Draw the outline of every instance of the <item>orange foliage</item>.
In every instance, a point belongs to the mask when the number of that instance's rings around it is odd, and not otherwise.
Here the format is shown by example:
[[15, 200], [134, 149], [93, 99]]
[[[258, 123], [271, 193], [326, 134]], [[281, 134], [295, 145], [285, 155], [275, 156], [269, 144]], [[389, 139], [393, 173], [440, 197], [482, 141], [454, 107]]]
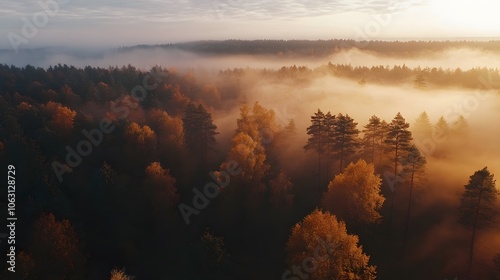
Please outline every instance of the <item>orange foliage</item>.
[[52, 115], [52, 124], [55, 131], [57, 132], [66, 134], [73, 128], [74, 120], [76, 116], [76, 112], [67, 107], [64, 106], [59, 103], [54, 102], [50, 100], [48, 103], [41, 106], [44, 110]]
[[[308, 272], [309, 279], [314, 280], [343, 279], [357, 279], [370, 280], [376, 278], [376, 267], [368, 265], [370, 257], [364, 254], [361, 246], [358, 246], [359, 236], [347, 234], [345, 223], [337, 220], [336, 216], [324, 211], [316, 210], [305, 217], [303, 221], [294, 226], [286, 247], [289, 265], [302, 267], [304, 271]], [[314, 269], [311, 268], [311, 264], [315, 264]]]
[[175, 207], [179, 200], [179, 196], [176, 191], [175, 184], [176, 180], [170, 173], [170, 169], [164, 169], [159, 162], [152, 162], [145, 170], [146, 176], [145, 187], [150, 194], [153, 200], [159, 205], [167, 205], [170, 207]]
[[322, 204], [324, 208], [330, 211], [346, 221], [350, 225], [360, 225], [372, 223], [377, 223], [381, 222], [382, 217], [377, 211], [381, 208], [385, 198], [380, 194], [381, 178], [374, 173], [374, 164], [368, 164], [363, 160], [359, 160], [358, 162], [349, 164], [343, 172], [335, 177], [330, 183], [328, 187], [328, 191], [324, 194]]
[[125, 132], [125, 135], [127, 139], [131, 142], [135, 144], [141, 145], [146, 145], [155, 144], [156, 142], [156, 135], [154, 131], [148, 126], [146, 125], [141, 127], [141, 126], [134, 122], [132, 122], [127, 128]]
[[38, 247], [42, 248], [42, 253], [45, 257], [50, 258], [62, 264], [67, 268], [74, 269], [77, 264], [77, 258], [79, 250], [79, 242], [73, 228], [68, 220], [56, 221], [53, 213], [43, 214], [36, 220], [34, 225], [35, 231], [35, 239]]

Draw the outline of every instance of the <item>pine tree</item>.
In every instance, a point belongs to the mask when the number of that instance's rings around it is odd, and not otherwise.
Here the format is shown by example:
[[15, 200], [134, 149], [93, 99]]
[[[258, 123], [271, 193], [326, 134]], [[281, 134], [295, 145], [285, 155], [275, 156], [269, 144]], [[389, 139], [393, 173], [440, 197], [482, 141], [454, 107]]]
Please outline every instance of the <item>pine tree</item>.
[[414, 145], [412, 145], [409, 150], [409, 152], [403, 163], [403, 171], [407, 176], [410, 181], [409, 184], [409, 195], [407, 215], [406, 219], [404, 235], [403, 248], [405, 248], [409, 228], [411, 211], [412, 200], [412, 196], [414, 184], [416, 180], [423, 179], [422, 177], [425, 170], [426, 160], [424, 156], [420, 152], [418, 148]]
[[206, 162], [208, 151], [214, 148], [216, 142], [215, 135], [219, 133], [216, 132], [217, 126], [213, 124], [212, 116], [201, 104], [197, 106], [190, 102], [186, 107], [184, 112], [184, 116], [182, 119], [184, 127], [184, 141], [187, 148], [191, 151], [193, 155], [198, 155], [202, 163], [205, 164]]
[[432, 132], [433, 128], [428, 115], [424, 110], [419, 116], [416, 120], [413, 128], [412, 131], [414, 138], [421, 140], [432, 139]]
[[[394, 210], [394, 203], [396, 191], [397, 182], [399, 179], [399, 172], [398, 168], [401, 161], [407, 154], [410, 147], [410, 142], [412, 139], [412, 135], [409, 129], [409, 124], [405, 120], [402, 115], [398, 112], [394, 119], [393, 119], [389, 125], [389, 130], [386, 137], [385, 142], [389, 150], [393, 155], [394, 169], [392, 182], [388, 182], [393, 192], [391, 200], [391, 206], [389, 222], [389, 228], [390, 229], [392, 223], [392, 219]], [[389, 230], [389, 234], [391, 231]]]
[[460, 222], [465, 226], [472, 229], [472, 232], [469, 251], [469, 262], [468, 260], [466, 279], [471, 279], [471, 274], [473, 261], [474, 245], [477, 230], [481, 227], [491, 224], [495, 213], [494, 209], [494, 205], [497, 198], [498, 192], [495, 185], [494, 174], [493, 176], [486, 167], [477, 171], [471, 176], [467, 185], [465, 185], [465, 191], [461, 198], [460, 209]]
[[375, 164], [376, 154], [380, 153], [382, 149], [383, 140], [385, 135], [384, 136], [384, 131], [382, 121], [379, 117], [373, 115], [369, 120], [368, 124], [364, 126], [363, 134], [364, 134], [362, 142], [363, 144], [363, 149], [365, 154], [369, 160], [369, 162]]
[[440, 156], [446, 155], [448, 150], [448, 146], [446, 143], [448, 142], [450, 135], [450, 127], [448, 123], [444, 118], [442, 115], [438, 120], [434, 127], [433, 138], [437, 145], [437, 155]]
[[334, 128], [335, 128], [336, 122], [336, 116], [331, 114], [329, 111], [325, 116], [324, 122], [325, 132], [325, 142], [326, 149], [325, 147], [326, 157], [326, 179], [330, 181], [329, 173], [330, 169], [329, 165], [330, 161], [330, 157], [332, 153], [334, 141], [332, 137]]
[[342, 172], [343, 168], [343, 162], [351, 156], [356, 152], [356, 148], [359, 147], [359, 130], [356, 128], [357, 124], [354, 120], [347, 115], [338, 114], [335, 121], [333, 130], [331, 136], [333, 139], [333, 149], [334, 155], [339, 158], [339, 172]]
[[315, 150], [318, 154], [318, 189], [321, 185], [321, 156], [325, 153], [326, 149], [326, 144], [327, 132], [325, 126], [325, 114], [319, 109], [311, 118], [311, 125], [307, 129], [307, 134], [310, 135], [306, 145], [304, 147], [305, 150]]

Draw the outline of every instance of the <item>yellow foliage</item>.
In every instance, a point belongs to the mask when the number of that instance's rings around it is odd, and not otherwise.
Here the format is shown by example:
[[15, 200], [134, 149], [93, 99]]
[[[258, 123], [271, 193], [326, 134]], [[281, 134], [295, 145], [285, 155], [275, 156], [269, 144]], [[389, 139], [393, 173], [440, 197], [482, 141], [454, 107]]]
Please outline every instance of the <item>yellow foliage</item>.
[[52, 115], [52, 121], [53, 127], [56, 132], [63, 133], [67, 133], [73, 128], [74, 120], [76, 116], [76, 112], [67, 107], [64, 106], [59, 103], [54, 102], [50, 100], [48, 103], [41, 106], [44, 110]]
[[359, 225], [380, 222], [382, 217], [377, 211], [381, 208], [385, 198], [380, 194], [381, 178], [374, 174], [374, 168], [373, 164], [368, 164], [363, 160], [359, 160], [357, 163], [352, 163], [340, 174], [335, 177], [330, 183], [327, 191], [324, 195], [322, 203], [323, 207], [335, 214], [340, 218], [344, 219], [348, 224]]
[[323, 212], [317, 209], [304, 218], [302, 222], [298, 223], [294, 226], [286, 247], [287, 253], [287, 260], [290, 267], [297, 266], [301, 267], [303, 273], [306, 273], [310, 280], [351, 279], [357, 279], [370, 280], [376, 278], [376, 267], [368, 264], [370, 257], [363, 253], [361, 246], [358, 246], [358, 237], [347, 233], [345, 223], [337, 220], [335, 216], [327, 212]]
[[133, 143], [141, 145], [156, 143], [156, 135], [154, 131], [148, 126], [146, 125], [142, 127], [133, 121], [127, 128], [125, 132], [125, 135], [127, 139]]

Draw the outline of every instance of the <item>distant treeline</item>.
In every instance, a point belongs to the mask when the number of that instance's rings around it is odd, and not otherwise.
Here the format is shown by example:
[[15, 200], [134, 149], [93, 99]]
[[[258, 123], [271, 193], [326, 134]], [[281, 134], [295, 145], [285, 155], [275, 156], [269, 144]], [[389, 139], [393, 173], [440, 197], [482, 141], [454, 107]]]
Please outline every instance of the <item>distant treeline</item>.
[[332, 39], [330, 40], [236, 40], [212, 41], [200, 41], [153, 45], [139, 45], [131, 47], [123, 47], [119, 50], [126, 51], [141, 49], [161, 48], [166, 49], [187, 51], [195, 53], [215, 55], [238, 54], [261, 55], [305, 56], [326, 56], [339, 51], [355, 48], [361, 49], [379, 54], [405, 57], [422, 55], [426, 53], [440, 51], [451, 48], [470, 48], [499, 53], [500, 51], [500, 41], [497, 40], [485, 41], [381, 41], [377, 40], [373, 41], [361, 41], [341, 39]]

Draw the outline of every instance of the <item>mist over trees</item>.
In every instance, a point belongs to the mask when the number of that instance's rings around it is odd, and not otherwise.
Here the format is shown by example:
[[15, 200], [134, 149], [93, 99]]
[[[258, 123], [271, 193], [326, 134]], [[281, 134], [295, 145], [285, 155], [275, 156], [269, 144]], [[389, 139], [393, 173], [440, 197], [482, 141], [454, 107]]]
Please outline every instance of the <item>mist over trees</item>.
[[[22, 279], [307, 279], [417, 279], [497, 279], [499, 270], [500, 232], [494, 219], [500, 207], [493, 173], [498, 170], [498, 160], [491, 156], [497, 151], [498, 132], [492, 128], [497, 112], [481, 113], [493, 107], [449, 113], [433, 109], [426, 100], [436, 92], [439, 98], [477, 87], [477, 74], [500, 78], [496, 69], [413, 69], [404, 65], [364, 67], [326, 63], [322, 67], [287, 66], [277, 69], [236, 68], [216, 71], [154, 67], [148, 71], [131, 66], [102, 68], [61, 65], [43, 68], [0, 65], [0, 161], [3, 167], [13, 163], [19, 171], [16, 190], [18, 206], [17, 270]], [[441, 47], [441, 43], [399, 43], [375, 42], [372, 51], [417, 54], [422, 46], [429, 50]], [[288, 44], [291, 53], [306, 53], [305, 42], [279, 43], [274, 46], [263, 40], [264, 49], [247, 48], [256, 52], [273, 53]], [[239, 41], [228, 41], [225, 52], [237, 51]], [[480, 106], [498, 106], [497, 94]], [[198, 48], [218, 45], [209, 42], [204, 45], [186, 44], [184, 48]], [[413, 87], [416, 76], [425, 80], [425, 87]], [[190, 206], [188, 224], [180, 205]], [[3, 263], [0, 278], [11, 279]], [[0, 209], [7, 211], [6, 198], [1, 198]], [[493, 48], [495, 44], [484, 43], [484, 48]], [[6, 243], [1, 242], [0, 249], [7, 250]]]

